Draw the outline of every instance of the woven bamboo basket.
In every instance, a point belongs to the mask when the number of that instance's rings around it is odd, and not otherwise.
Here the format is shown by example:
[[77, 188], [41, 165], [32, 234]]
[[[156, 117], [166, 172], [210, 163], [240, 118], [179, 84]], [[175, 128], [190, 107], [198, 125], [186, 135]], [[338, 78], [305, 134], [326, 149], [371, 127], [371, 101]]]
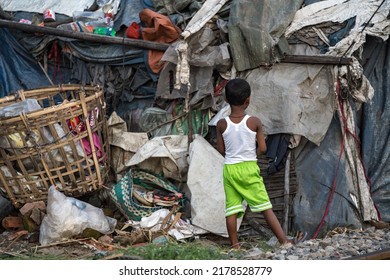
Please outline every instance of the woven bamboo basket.
[[29, 202], [46, 200], [50, 186], [55, 185], [68, 196], [76, 197], [93, 192], [103, 187], [109, 171], [109, 153], [108, 136], [103, 89], [96, 86], [64, 85], [22, 91], [0, 99], [0, 191], [2, 195], [10, 200], [17, 209]]

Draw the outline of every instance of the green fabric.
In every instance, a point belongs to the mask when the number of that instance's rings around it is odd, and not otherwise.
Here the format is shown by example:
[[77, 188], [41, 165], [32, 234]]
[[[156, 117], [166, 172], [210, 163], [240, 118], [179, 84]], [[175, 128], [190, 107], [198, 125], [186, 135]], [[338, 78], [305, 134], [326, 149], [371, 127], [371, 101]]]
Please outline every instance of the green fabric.
[[133, 184], [137, 184], [149, 189], [161, 188], [174, 193], [178, 193], [177, 189], [174, 185], [150, 172], [142, 170], [134, 170], [130, 169], [126, 174], [121, 181], [116, 184], [109, 193], [111, 198], [120, 211], [130, 220], [136, 221], [140, 221], [144, 217], [150, 216], [154, 212], [160, 209], [170, 207], [156, 206], [147, 206], [140, 204], [133, 199]]

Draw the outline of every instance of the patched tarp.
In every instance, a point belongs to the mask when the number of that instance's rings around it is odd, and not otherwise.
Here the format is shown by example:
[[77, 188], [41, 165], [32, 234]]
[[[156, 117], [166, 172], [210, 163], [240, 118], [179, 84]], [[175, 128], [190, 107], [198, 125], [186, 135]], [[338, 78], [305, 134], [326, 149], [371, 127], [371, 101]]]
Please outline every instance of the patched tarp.
[[[351, 55], [365, 43], [366, 35], [376, 36], [383, 40], [387, 40], [389, 36], [389, 30], [390, 22], [388, 18], [390, 3], [389, 1], [363, 0], [334, 0], [330, 1], [319, 1], [304, 7], [295, 13], [294, 20], [286, 31], [285, 36], [289, 37], [303, 29], [306, 33], [305, 27], [313, 28], [318, 25], [328, 22], [337, 23], [342, 23], [354, 18], [354, 24], [345, 36], [331, 46], [326, 54], [333, 55]], [[316, 31], [319, 37], [326, 43], [330, 43], [324, 35], [325, 33], [318, 29]], [[370, 21], [370, 24], [366, 24]]]
[[335, 98], [333, 89], [332, 66], [296, 64], [276, 64], [272, 69], [258, 68], [252, 70], [243, 75], [251, 86], [252, 92], [251, 99], [251, 103], [247, 110], [248, 114], [259, 117], [262, 121], [265, 134], [272, 134], [285, 133], [301, 135], [318, 145], [322, 142], [334, 114], [334, 102]]
[[238, 71], [242, 71], [255, 68], [259, 66], [272, 64], [284, 56], [289, 50], [285, 38], [283, 38], [284, 32], [288, 25], [292, 20], [296, 11], [301, 7], [303, 0], [297, 1], [273, 0], [234, 0], [230, 8], [229, 27], [229, 40], [231, 47], [234, 64]]

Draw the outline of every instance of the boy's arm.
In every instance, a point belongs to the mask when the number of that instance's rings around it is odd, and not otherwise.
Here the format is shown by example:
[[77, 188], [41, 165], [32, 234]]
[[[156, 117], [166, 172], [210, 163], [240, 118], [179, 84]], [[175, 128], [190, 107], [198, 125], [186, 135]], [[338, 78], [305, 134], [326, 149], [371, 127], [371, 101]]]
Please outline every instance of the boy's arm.
[[217, 134], [217, 149], [219, 153], [221, 153], [222, 156], [225, 156], [225, 147], [223, 138], [222, 134], [225, 130], [227, 126], [226, 121], [225, 119], [220, 119], [217, 123], [217, 128], [216, 126]]
[[256, 152], [257, 156], [264, 155], [267, 149], [267, 148], [263, 132], [262, 125], [262, 124], [259, 118], [256, 122], [257, 124], [256, 136], [257, 142], [257, 148]]

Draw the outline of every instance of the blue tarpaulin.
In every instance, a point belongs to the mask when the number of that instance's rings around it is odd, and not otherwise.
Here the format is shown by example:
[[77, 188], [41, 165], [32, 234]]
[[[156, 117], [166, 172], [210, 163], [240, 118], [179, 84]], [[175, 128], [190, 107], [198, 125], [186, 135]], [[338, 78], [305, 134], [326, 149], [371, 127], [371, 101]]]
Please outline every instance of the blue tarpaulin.
[[390, 47], [387, 41], [384, 42], [375, 38], [369, 38], [364, 48], [363, 58], [363, 65], [365, 74], [370, 81], [375, 90], [375, 94], [371, 101], [363, 105], [362, 124], [362, 132], [361, 136], [363, 159], [367, 168], [367, 174], [371, 182], [371, 190], [373, 199], [383, 221], [390, 222], [390, 148], [389, 144], [390, 132], [390, 99], [388, 98], [390, 90], [390, 75], [389, 71], [390, 65]]
[[38, 63], [28, 51], [19, 44], [6, 28], [0, 28], [0, 38], [1, 42], [0, 47], [0, 97], [6, 96], [13, 92], [23, 89], [30, 89], [50, 85], [49, 81], [40, 67]]

